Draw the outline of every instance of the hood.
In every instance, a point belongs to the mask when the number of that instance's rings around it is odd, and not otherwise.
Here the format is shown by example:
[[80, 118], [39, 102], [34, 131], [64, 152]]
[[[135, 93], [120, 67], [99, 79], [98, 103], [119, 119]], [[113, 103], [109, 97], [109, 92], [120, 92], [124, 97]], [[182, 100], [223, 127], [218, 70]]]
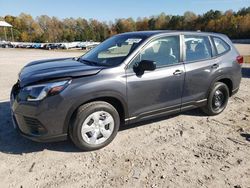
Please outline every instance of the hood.
[[94, 75], [100, 72], [103, 67], [93, 66], [87, 65], [78, 61], [77, 61], [72, 58], [65, 58], [63, 59], [54, 59], [35, 61], [28, 64], [24, 67], [23, 68], [19, 74], [19, 82], [21, 87], [37, 82], [50, 80], [51, 79], [56, 79], [66, 77], [78, 77]]

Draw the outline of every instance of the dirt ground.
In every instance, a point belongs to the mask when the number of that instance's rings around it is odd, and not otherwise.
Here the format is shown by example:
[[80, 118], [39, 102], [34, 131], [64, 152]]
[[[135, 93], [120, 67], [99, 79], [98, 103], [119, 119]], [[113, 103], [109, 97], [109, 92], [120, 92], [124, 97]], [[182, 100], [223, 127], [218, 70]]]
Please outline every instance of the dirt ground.
[[250, 69], [250, 65], [244, 65], [242, 82], [239, 92], [230, 99], [228, 106], [222, 114], [212, 117], [207, 117], [197, 109], [177, 115], [127, 126], [122, 128], [113, 142], [108, 146], [100, 150], [91, 152], [81, 152], [69, 141], [45, 144], [33, 142], [22, 137], [15, 132], [11, 123], [9, 103], [9, 93], [12, 85], [16, 82], [18, 73], [25, 64], [33, 60], [50, 58], [79, 56], [82, 52], [64, 52], [33, 50], [0, 49], [0, 187], [118, 187], [230, 187], [241, 188], [250, 187]]

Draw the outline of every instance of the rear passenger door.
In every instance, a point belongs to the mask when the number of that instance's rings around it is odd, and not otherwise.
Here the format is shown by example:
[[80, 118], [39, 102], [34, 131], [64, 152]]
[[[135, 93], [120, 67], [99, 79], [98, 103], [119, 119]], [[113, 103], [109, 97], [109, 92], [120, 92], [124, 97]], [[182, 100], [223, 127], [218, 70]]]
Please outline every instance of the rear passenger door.
[[210, 87], [211, 82], [213, 78], [213, 74], [217, 71], [218, 67], [218, 62], [212, 58], [212, 46], [209, 37], [204, 35], [185, 35], [181, 37], [183, 37], [184, 55], [185, 77], [182, 100], [182, 109], [187, 108], [193, 105], [200, 105], [196, 101], [202, 102], [207, 96], [207, 92]]

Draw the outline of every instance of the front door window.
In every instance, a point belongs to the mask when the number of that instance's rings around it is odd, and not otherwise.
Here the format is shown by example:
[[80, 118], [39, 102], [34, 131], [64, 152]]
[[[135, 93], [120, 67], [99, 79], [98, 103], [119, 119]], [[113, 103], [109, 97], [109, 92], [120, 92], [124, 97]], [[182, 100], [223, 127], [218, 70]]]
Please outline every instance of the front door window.
[[180, 45], [179, 36], [166, 36], [168, 37], [164, 37], [157, 39], [153, 40], [150, 44], [146, 46], [134, 60], [130, 65], [130, 67], [137, 66], [138, 63], [143, 60], [148, 60], [153, 61], [157, 64], [156, 65], [157, 68], [179, 63], [180, 59], [180, 53], [179, 48], [180, 50]]

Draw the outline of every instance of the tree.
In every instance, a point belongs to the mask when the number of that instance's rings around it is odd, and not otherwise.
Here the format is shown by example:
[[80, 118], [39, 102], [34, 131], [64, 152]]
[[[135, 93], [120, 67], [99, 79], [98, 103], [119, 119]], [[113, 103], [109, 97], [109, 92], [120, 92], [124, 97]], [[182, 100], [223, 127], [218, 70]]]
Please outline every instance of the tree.
[[162, 13], [157, 17], [155, 18], [154, 27], [154, 29], [159, 30], [167, 29], [168, 24], [170, 19], [170, 17], [165, 15], [166, 14]]
[[197, 15], [195, 13], [188, 11], [186, 12], [185, 12], [183, 17], [184, 25], [185, 29], [190, 30], [195, 30], [195, 23], [197, 19]]
[[169, 22], [168, 27], [169, 29], [176, 30], [183, 30], [184, 28], [184, 17], [182, 16], [172, 16]]
[[244, 16], [248, 14], [250, 14], [250, 7], [246, 7], [248, 8], [243, 8], [238, 11], [237, 14], [237, 15]]
[[[87, 20], [83, 18], [68, 18], [61, 20], [55, 17], [50, 17], [46, 15], [42, 15], [34, 19], [31, 15], [23, 13], [18, 16], [7, 15], [0, 18], [10, 23], [13, 27], [14, 38], [18, 41], [33, 42], [46, 42], [83, 41], [87, 40], [102, 41], [111, 36], [120, 33], [132, 31], [172, 29], [173, 30], [197, 30], [217, 32], [226, 34], [232, 38], [250, 38], [250, 7], [240, 9], [237, 13], [230, 10], [223, 12], [216, 10], [212, 10], [208, 11], [202, 15], [196, 15], [195, 13], [188, 11], [181, 15], [166, 15], [164, 12], [157, 16], [146, 17], [135, 20], [131, 18], [124, 19], [116, 19], [115, 22], [101, 22], [95, 19]], [[0, 32], [0, 38], [3, 38], [4, 32]]]
[[138, 18], [136, 22], [136, 30], [141, 31], [148, 30], [149, 28], [149, 22], [148, 18], [144, 17], [146, 18], [140, 19], [142, 18]]
[[129, 19], [120, 19], [116, 20], [115, 27], [116, 31], [119, 33], [134, 31], [136, 30], [136, 25], [133, 19], [131, 18], [127, 18]]

